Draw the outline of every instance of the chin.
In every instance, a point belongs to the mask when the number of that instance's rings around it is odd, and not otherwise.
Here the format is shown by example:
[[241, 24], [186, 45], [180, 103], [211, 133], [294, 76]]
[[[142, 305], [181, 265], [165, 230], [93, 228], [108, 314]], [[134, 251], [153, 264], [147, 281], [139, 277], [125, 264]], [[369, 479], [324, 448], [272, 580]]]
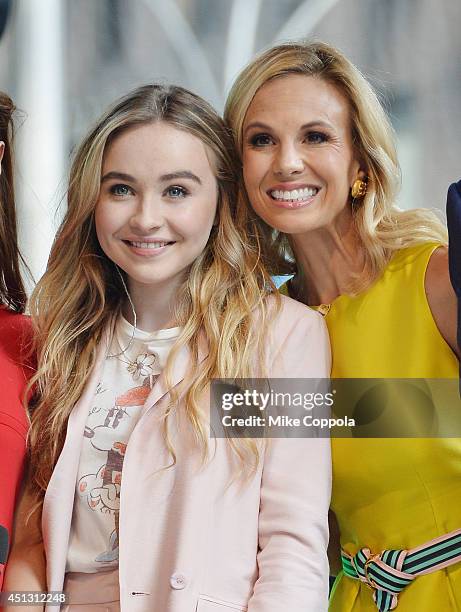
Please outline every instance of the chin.
[[302, 234], [311, 231], [315, 226], [311, 223], [303, 223], [298, 220], [294, 219], [283, 219], [281, 218], [275, 219], [263, 219], [269, 226], [282, 233], [290, 235], [293, 234]]
[[137, 274], [135, 273], [131, 274], [127, 272], [127, 274], [130, 280], [138, 285], [146, 286], [153, 286], [157, 285], [162, 284], [168, 281], [168, 277], [160, 276], [161, 275]]
[[149, 288], [159, 287], [163, 290], [167, 290], [170, 288], [179, 286], [186, 279], [186, 275], [182, 267], [178, 269], [163, 269], [140, 271], [141, 270], [126, 269], [126, 273], [131, 283], [135, 283], [138, 287]]

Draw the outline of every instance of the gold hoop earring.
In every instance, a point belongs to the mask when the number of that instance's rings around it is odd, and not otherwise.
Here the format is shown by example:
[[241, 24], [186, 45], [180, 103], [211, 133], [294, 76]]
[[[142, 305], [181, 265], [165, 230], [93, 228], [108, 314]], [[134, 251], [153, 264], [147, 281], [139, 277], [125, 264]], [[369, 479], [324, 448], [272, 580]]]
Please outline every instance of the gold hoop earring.
[[354, 200], [363, 198], [365, 196], [367, 189], [367, 182], [360, 179], [356, 179], [353, 184], [351, 190], [351, 195], [353, 199]]

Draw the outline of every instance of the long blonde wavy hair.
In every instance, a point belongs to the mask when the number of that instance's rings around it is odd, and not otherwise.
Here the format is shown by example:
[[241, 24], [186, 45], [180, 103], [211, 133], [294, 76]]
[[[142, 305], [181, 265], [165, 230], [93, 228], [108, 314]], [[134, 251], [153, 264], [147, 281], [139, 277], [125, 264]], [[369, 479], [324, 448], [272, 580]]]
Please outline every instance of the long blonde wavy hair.
[[[34, 381], [37, 401], [32, 413], [30, 436], [32, 490], [41, 500], [62, 447], [69, 415], [81, 395], [93, 366], [98, 345], [121, 311], [126, 294], [114, 265], [101, 250], [95, 231], [94, 212], [99, 193], [103, 156], [108, 145], [123, 132], [135, 126], [161, 121], [200, 139], [212, 154], [218, 187], [218, 223], [214, 225], [206, 248], [195, 261], [179, 293], [176, 311], [176, 323], [182, 331], [167, 361], [165, 372], [168, 381], [174, 357], [187, 344], [192, 354], [191, 366], [183, 383], [186, 411], [204, 458], [207, 454], [208, 431], [197, 402], [212, 378], [246, 378], [254, 374], [255, 348], [262, 359], [264, 330], [270, 318], [264, 300], [269, 288], [275, 289], [260, 259], [259, 235], [245, 207], [237, 202], [236, 162], [231, 134], [215, 111], [203, 99], [180, 87], [153, 84], [138, 88], [117, 102], [96, 124], [77, 149], [70, 173], [67, 212], [54, 241], [45, 275], [40, 280], [30, 300], [30, 310], [36, 333], [38, 368]], [[259, 457], [258, 445], [249, 440], [232, 443], [238, 457], [256, 467]], [[199, 340], [204, 332], [208, 345], [209, 355], [198, 368]], [[166, 442], [175, 462], [175, 455], [168, 434], [168, 416], [174, 409], [173, 402], [166, 412], [164, 424]], [[256, 310], [258, 314], [258, 330], [250, 324]]]
[[[256, 93], [268, 81], [294, 74], [319, 78], [333, 85], [347, 100], [349, 107], [353, 142], [357, 156], [365, 166], [368, 178], [368, 188], [364, 198], [354, 203], [353, 214], [359, 238], [362, 244], [366, 260], [363, 273], [357, 276], [351, 287], [351, 294], [365, 289], [379, 276], [394, 251], [426, 241], [447, 242], [447, 233], [442, 223], [432, 211], [425, 209], [400, 210], [395, 204], [397, 193], [400, 186], [400, 170], [397, 157], [393, 130], [385, 111], [372, 87], [356, 67], [339, 51], [330, 45], [320, 42], [294, 42], [275, 46], [257, 56], [238, 76], [228, 96], [224, 116], [226, 122], [232, 129], [240, 156], [243, 144], [243, 127], [247, 111]], [[272, 273], [297, 273], [296, 263], [287, 235], [273, 230], [261, 218], [258, 223], [262, 237], [261, 242], [264, 246], [264, 255]], [[248, 207], [250, 205], [242, 179], [240, 198]]]

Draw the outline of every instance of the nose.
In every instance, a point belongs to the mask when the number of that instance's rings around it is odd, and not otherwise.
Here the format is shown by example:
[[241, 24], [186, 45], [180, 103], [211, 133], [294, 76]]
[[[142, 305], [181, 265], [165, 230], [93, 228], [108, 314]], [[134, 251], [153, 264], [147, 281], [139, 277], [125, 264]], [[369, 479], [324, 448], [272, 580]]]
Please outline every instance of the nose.
[[140, 233], [147, 233], [164, 225], [164, 217], [161, 203], [152, 195], [144, 195], [137, 203], [137, 204], [130, 219], [130, 225], [133, 230]]
[[274, 173], [278, 175], [285, 176], [301, 173], [304, 169], [304, 162], [301, 153], [294, 143], [280, 143], [274, 162]]

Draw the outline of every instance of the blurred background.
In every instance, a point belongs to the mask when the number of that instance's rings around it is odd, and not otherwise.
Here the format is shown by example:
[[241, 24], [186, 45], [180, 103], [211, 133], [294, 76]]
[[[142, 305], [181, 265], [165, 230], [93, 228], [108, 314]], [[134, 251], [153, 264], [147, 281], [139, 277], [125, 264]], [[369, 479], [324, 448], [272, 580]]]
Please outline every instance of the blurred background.
[[388, 111], [397, 134], [403, 181], [399, 204], [405, 208], [421, 206], [444, 210], [447, 185], [461, 177], [461, 0], [248, 0], [0, 0], [0, 88], [11, 95], [19, 108], [17, 138], [17, 192], [20, 221], [20, 243], [36, 279], [43, 273], [53, 236], [65, 207], [66, 180], [71, 150], [107, 105], [120, 95], [142, 83], [160, 80], [184, 85], [207, 99], [221, 112], [231, 81], [254, 53], [277, 42], [309, 36], [332, 43], [348, 55], [377, 88]]

